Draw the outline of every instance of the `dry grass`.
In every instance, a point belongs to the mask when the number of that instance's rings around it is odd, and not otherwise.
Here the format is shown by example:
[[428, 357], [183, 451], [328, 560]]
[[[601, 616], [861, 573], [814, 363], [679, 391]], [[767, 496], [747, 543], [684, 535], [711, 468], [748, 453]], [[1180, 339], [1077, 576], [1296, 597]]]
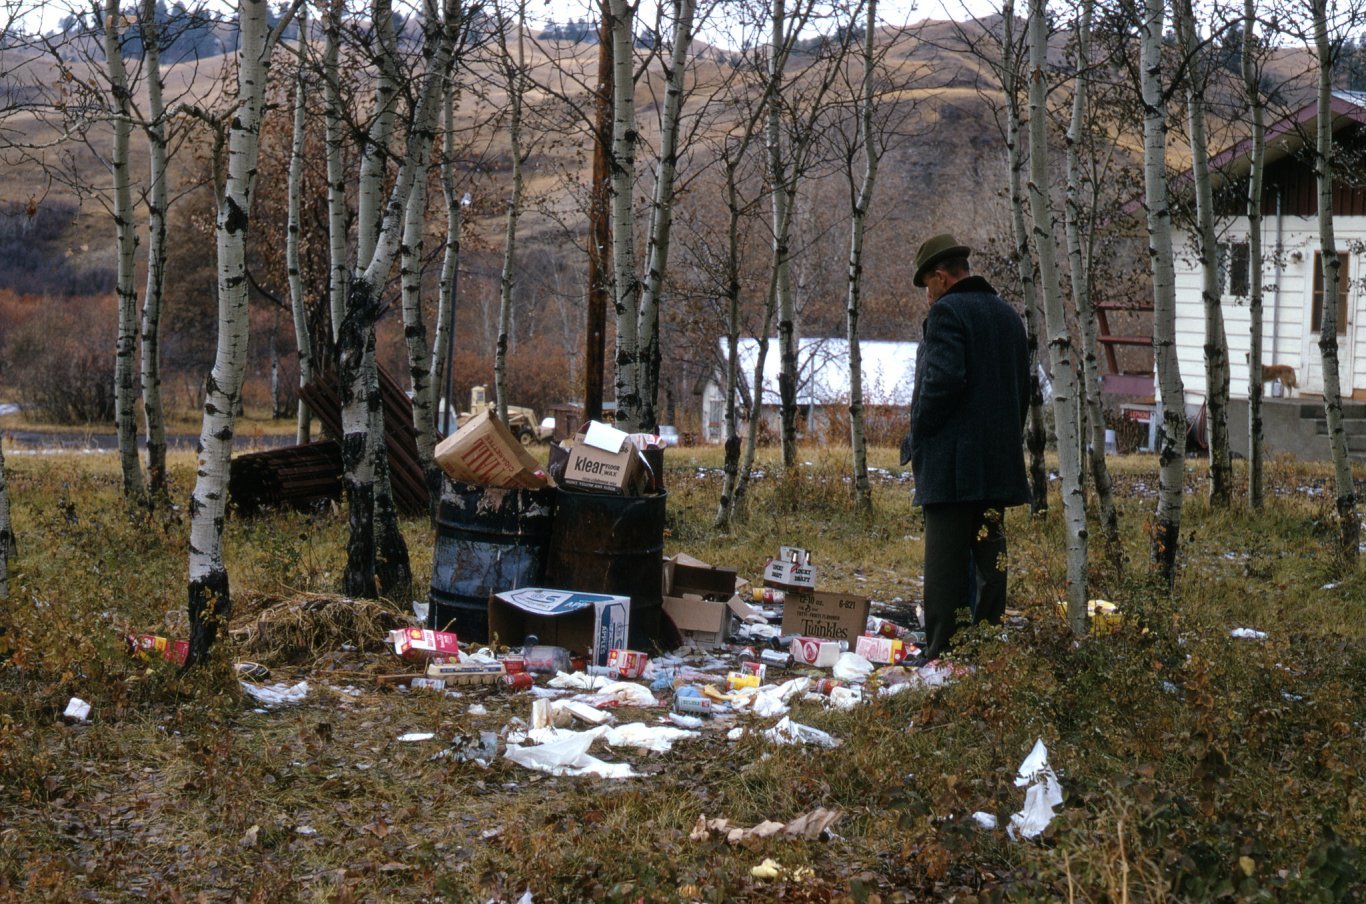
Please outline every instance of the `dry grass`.
[[[528, 698], [480, 689], [450, 698], [377, 687], [374, 673], [401, 669], [376, 643], [408, 601], [352, 604], [333, 595], [346, 531], [342, 513], [230, 521], [227, 538], [236, 608], [232, 636], [209, 669], [182, 679], [168, 665], [128, 659], [120, 640], [123, 631], [183, 632], [185, 523], [126, 512], [111, 456], [7, 458], [21, 551], [0, 639], [0, 900], [513, 900], [529, 887], [537, 900], [875, 901], [912, 900], [1351, 900], [1366, 889], [1360, 846], [1366, 824], [1362, 625], [1352, 602], [1365, 597], [1361, 574], [1335, 575], [1327, 560], [1326, 502], [1302, 489], [1322, 485], [1327, 469], [1275, 461], [1266, 512], [1213, 513], [1199, 500], [1203, 482], [1192, 476], [1180, 585], [1169, 599], [1148, 581], [1143, 523], [1153, 510], [1154, 466], [1140, 457], [1115, 461], [1124, 495], [1125, 573], [1100, 568], [1094, 592], [1121, 603], [1129, 619], [1119, 634], [1074, 642], [1053, 610], [1064, 577], [1059, 513], [1032, 522], [1021, 509], [1010, 512], [1014, 627], [969, 633], [961, 652], [977, 669], [941, 691], [907, 693], [840, 714], [801, 701], [792, 716], [844, 740], [837, 752], [774, 746], [751, 734], [733, 743], [713, 729], [667, 753], [602, 752], [647, 774], [627, 782], [543, 777], [498, 758], [488, 769], [437, 754], [455, 741], [529, 717]], [[814, 550], [826, 587], [862, 591], [880, 602], [919, 598], [920, 520], [895, 469], [878, 478], [872, 516], [852, 512], [839, 449], [816, 451], [794, 474], [755, 481], [748, 518], [722, 537], [710, 529], [718, 484], [716, 449], [671, 451], [667, 552], [684, 550], [753, 577], [779, 542], [799, 542]], [[967, 819], [981, 809], [1005, 818], [1023, 803], [1013, 773], [1036, 737], [1045, 738], [1068, 798], [1042, 844], [1018, 844]], [[770, 838], [746, 848], [688, 838], [698, 817], [786, 821], [820, 806], [842, 811], [836, 838], [822, 842]], [[275, 681], [308, 680], [311, 693], [302, 705], [261, 712], [239, 692], [230, 665], [240, 658], [266, 662]], [[430, 535], [425, 522], [404, 525], [420, 580], [430, 567]], [[763, 882], [748, 871], [767, 857], [814, 877]], [[70, 726], [59, 715], [73, 694], [95, 705], [90, 723]], [[173, 478], [179, 496], [188, 491], [193, 463], [178, 455]], [[1267, 630], [1267, 642], [1233, 641], [1233, 625]], [[398, 743], [406, 731], [434, 731], [431, 743]], [[617, 719], [652, 721], [658, 713], [624, 709]], [[893, 450], [877, 450], [874, 464], [891, 466]]]

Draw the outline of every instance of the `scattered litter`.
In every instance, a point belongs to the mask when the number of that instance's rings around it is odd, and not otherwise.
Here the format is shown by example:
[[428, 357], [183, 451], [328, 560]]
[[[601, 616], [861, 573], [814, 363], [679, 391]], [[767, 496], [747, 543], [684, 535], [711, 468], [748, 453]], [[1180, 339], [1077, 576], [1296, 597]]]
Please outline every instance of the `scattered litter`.
[[827, 748], [834, 748], [841, 744], [840, 740], [825, 732], [815, 728], [791, 721], [790, 717], [785, 717], [778, 723], [763, 734], [775, 743], [783, 745], [812, 745]]
[[615, 682], [602, 687], [593, 699], [595, 705], [611, 704], [644, 707], [651, 707], [659, 704], [649, 689], [633, 682]]
[[670, 751], [675, 740], [698, 737], [698, 732], [668, 725], [648, 725], [644, 723], [636, 722], [608, 728], [603, 738], [608, 745], [614, 747], [632, 747], [662, 753]]
[[[829, 703], [833, 708], [846, 711], [851, 710], [863, 702], [863, 692], [861, 687], [855, 687], [838, 686], [831, 689], [828, 698]], [[903, 687], [908, 685], [900, 685]]]
[[259, 681], [264, 680], [270, 677], [270, 670], [262, 664], [250, 661], [244, 661], [235, 663], [235, 669], [239, 677], [254, 681]]
[[814, 871], [809, 867], [798, 867], [794, 869], [785, 868], [770, 858], [766, 858], [759, 866], [751, 868], [751, 876], [757, 879], [768, 881], [780, 878], [795, 883], [808, 881], [814, 878]]
[[856, 653], [846, 651], [840, 655], [832, 670], [834, 677], [843, 681], [858, 683], [865, 682], [874, 669], [871, 662]]
[[547, 682], [548, 686], [552, 688], [574, 690], [592, 691], [606, 688], [611, 683], [611, 679], [601, 675], [592, 675], [582, 672], [567, 673], [561, 672]]
[[744, 736], [746, 729], [742, 726], [738, 726], [727, 732], [727, 739], [731, 741], [738, 741]]
[[74, 721], [86, 721], [91, 711], [91, 704], [77, 697], [72, 697], [69, 701], [65, 710], [63, 716]]
[[1237, 639], [1241, 639], [1264, 640], [1268, 638], [1268, 634], [1263, 631], [1247, 628], [1236, 628], [1231, 631], [1230, 637]]
[[477, 716], [487, 715], [487, 708], [481, 704], [473, 704], [468, 707], [466, 711], [468, 715]]
[[410, 732], [399, 736], [396, 740], [400, 742], [420, 742], [430, 740], [435, 736], [432, 732]]
[[829, 836], [831, 827], [844, 816], [840, 811], [823, 808], [817, 808], [787, 823], [766, 820], [750, 828], [735, 826], [725, 819], [708, 819], [700, 816], [689, 838], [694, 841], [709, 841], [714, 833], [730, 844], [743, 844], [780, 834], [792, 838], [803, 838], [815, 840]]
[[266, 707], [301, 702], [307, 696], [309, 689], [307, 681], [301, 681], [291, 686], [284, 683], [262, 686], [243, 681], [238, 681], [243, 691]]
[[1331, 590], [1335, 589], [1339, 586], [1339, 582], [1335, 581], [1331, 581], [1321, 586], [1321, 590]]
[[487, 769], [497, 755], [499, 740], [497, 734], [491, 731], [456, 736], [449, 748], [433, 755], [432, 759], [451, 758], [461, 762], [472, 762]]
[[306, 825], [301, 825], [296, 827], [295, 832], [300, 835], [305, 836], [314, 836], [318, 834], [318, 830], [312, 826]]
[[1030, 839], [1037, 837], [1045, 830], [1054, 816], [1053, 809], [1063, 803], [1062, 791], [1056, 776], [1048, 761], [1048, 753], [1042, 739], [1037, 739], [1035, 745], [1020, 766], [1015, 783], [1018, 788], [1028, 785], [1024, 807], [1021, 811], [1012, 815], [1007, 832], [1013, 840], [1019, 837]]
[[596, 775], [603, 778], [619, 779], [632, 777], [636, 775], [628, 763], [608, 763], [586, 753], [592, 742], [608, 731], [604, 726], [584, 732], [564, 732], [555, 741], [535, 746], [509, 746], [505, 752], [505, 757], [526, 768], [555, 775]]
[[666, 717], [670, 722], [679, 727], [694, 730], [700, 729], [706, 724], [701, 717], [685, 715], [671, 711]]
[[750, 872], [753, 878], [764, 880], [774, 880], [781, 874], [781, 866], [775, 861], [770, 858], [766, 858], [761, 864], [752, 868]]
[[978, 811], [973, 813], [971, 817], [976, 824], [980, 827], [987, 830], [995, 830], [998, 826], [998, 820], [995, 815], [984, 811]]

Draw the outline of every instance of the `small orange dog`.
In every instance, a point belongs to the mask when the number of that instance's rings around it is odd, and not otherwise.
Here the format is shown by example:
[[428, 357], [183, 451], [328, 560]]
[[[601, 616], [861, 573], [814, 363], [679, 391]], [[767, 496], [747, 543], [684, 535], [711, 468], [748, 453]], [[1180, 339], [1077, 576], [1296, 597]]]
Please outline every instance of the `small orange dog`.
[[1297, 389], [1297, 377], [1295, 369], [1291, 366], [1276, 364], [1269, 365], [1263, 364], [1262, 369], [1262, 376], [1264, 382], [1279, 381], [1285, 388], [1289, 396]]

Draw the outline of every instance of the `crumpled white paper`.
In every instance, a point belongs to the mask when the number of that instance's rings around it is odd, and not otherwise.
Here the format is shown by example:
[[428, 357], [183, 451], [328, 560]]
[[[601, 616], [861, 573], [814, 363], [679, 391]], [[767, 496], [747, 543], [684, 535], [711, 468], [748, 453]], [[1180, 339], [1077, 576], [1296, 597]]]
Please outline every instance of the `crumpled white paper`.
[[846, 651], [842, 653], [833, 668], [832, 673], [834, 677], [840, 680], [856, 683], [864, 683], [875, 668], [873, 664], [865, 658], [855, 653]]
[[825, 732], [815, 728], [791, 721], [790, 717], [784, 717], [778, 724], [764, 732], [765, 736], [775, 743], [783, 745], [812, 745], [827, 748], [834, 748], [841, 744], [840, 740]]
[[751, 695], [750, 709], [755, 715], [765, 718], [786, 714], [789, 709], [789, 703], [795, 697], [804, 693], [810, 688], [811, 680], [807, 676], [788, 680], [780, 685], [769, 685], [758, 688]]
[[598, 675], [592, 675], [582, 672], [567, 673], [559, 671], [556, 676], [548, 681], [547, 685], [552, 688], [589, 691], [599, 690], [606, 687], [611, 681], [606, 676]]
[[1012, 839], [1020, 838], [1033, 839], [1044, 831], [1053, 818], [1053, 809], [1063, 803], [1063, 795], [1056, 776], [1048, 761], [1048, 753], [1042, 739], [1037, 739], [1034, 746], [1019, 768], [1015, 783], [1018, 788], [1029, 784], [1026, 794], [1024, 808], [1011, 816], [1007, 832]]
[[667, 725], [648, 725], [644, 723], [636, 722], [608, 728], [603, 740], [610, 746], [615, 747], [624, 746], [640, 748], [659, 753], [668, 752], [672, 747], [674, 741], [698, 736], [699, 732]]
[[863, 702], [863, 691], [861, 687], [854, 687], [838, 686], [831, 689], [828, 698], [829, 706], [844, 711], [851, 710]]
[[632, 777], [636, 775], [628, 763], [609, 763], [588, 754], [587, 750], [595, 740], [602, 736], [608, 729], [602, 726], [583, 732], [558, 732], [556, 740], [535, 746], [507, 746], [505, 757], [526, 768], [555, 775], [596, 775], [603, 778], [619, 779]]
[[307, 681], [301, 681], [291, 686], [281, 683], [263, 686], [241, 681], [241, 687], [246, 693], [263, 705], [270, 706], [301, 702], [306, 698], [309, 689]]
[[608, 684], [600, 688], [591, 701], [595, 704], [613, 703], [620, 705], [647, 707], [657, 706], [658, 702], [649, 689], [643, 685], [627, 681]]
[[63, 714], [64, 717], [76, 721], [86, 721], [91, 711], [91, 705], [87, 702], [78, 697], [73, 696], [69, 701], [67, 706]]
[[1237, 639], [1242, 639], [1265, 640], [1269, 636], [1266, 632], [1254, 629], [1246, 628], [1236, 628], [1231, 631], [1230, 637]]

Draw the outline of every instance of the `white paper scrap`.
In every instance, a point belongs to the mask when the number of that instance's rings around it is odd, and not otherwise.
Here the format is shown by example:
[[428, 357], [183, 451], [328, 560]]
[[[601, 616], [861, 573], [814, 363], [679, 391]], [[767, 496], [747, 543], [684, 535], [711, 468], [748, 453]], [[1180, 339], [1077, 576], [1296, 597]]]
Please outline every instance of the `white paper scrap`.
[[281, 683], [263, 686], [241, 681], [243, 691], [265, 706], [281, 705], [300, 702], [306, 698], [309, 689], [307, 681], [301, 681], [291, 686]]

